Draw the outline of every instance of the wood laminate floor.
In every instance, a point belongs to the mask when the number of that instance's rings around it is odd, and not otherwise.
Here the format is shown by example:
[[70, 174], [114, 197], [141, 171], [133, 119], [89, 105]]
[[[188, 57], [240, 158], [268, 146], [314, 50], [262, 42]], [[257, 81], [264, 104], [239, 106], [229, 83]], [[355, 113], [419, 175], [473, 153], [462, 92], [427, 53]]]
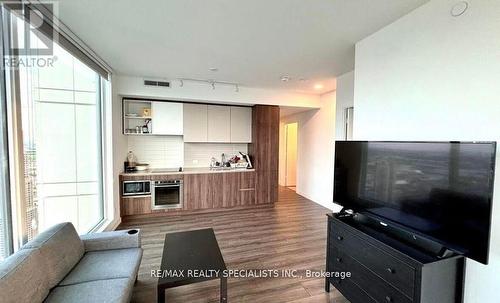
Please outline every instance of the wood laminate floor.
[[[228, 269], [244, 269], [255, 270], [282, 269], [299, 270], [299, 274], [308, 269], [321, 272], [325, 267], [327, 214], [329, 210], [298, 195], [290, 189], [280, 188], [279, 201], [270, 207], [178, 216], [143, 218], [121, 223], [119, 229], [138, 228], [142, 229], [142, 245], [144, 253], [133, 295], [132, 302], [156, 302], [156, 278], [151, 277], [151, 270], [159, 269], [162, 253], [165, 233], [213, 227]], [[324, 278], [298, 278], [229, 278], [228, 283], [228, 302], [277, 303], [281, 302], [304, 303], [322, 303], [326, 302], [349, 303], [333, 286], [329, 294], [324, 292]], [[166, 293], [166, 303], [180, 302], [219, 302], [219, 279], [205, 282], [169, 289]]]

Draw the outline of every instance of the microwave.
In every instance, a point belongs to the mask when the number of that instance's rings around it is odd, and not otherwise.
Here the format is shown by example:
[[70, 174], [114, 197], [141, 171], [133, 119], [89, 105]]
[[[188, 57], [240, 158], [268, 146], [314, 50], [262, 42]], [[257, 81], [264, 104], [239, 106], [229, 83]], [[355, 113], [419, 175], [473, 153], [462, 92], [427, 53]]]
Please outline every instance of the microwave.
[[151, 181], [149, 180], [137, 180], [132, 181], [123, 181], [122, 188], [122, 196], [140, 196], [151, 195]]

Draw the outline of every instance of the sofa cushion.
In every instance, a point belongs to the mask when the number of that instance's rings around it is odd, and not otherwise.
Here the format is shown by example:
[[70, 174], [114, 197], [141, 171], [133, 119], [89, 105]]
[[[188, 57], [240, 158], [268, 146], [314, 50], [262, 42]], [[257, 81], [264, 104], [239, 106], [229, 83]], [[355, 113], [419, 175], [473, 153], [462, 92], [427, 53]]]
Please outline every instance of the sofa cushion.
[[56, 286], [71, 270], [76, 265], [83, 255], [84, 251], [84, 246], [75, 229], [71, 223], [61, 223], [52, 227], [40, 234], [34, 239], [26, 244], [22, 249], [38, 249], [40, 252], [45, 262], [46, 270], [44, 274], [47, 280], [49, 288]]
[[81, 303], [93, 303], [97, 302], [104, 303], [122, 303], [129, 302], [132, 293], [133, 285], [133, 280], [125, 278], [120, 279], [114, 279], [93, 281], [89, 282], [57, 287], [52, 290], [45, 301], [47, 303], [58, 303], [62, 302]]
[[98, 251], [87, 252], [76, 266], [60, 283], [61, 286], [97, 280], [120, 278], [130, 278], [135, 279], [142, 257], [142, 248], [128, 248], [126, 249], [122, 249]]
[[7, 303], [42, 302], [44, 298], [48, 295], [49, 291], [48, 283], [45, 279], [46, 268], [44, 266], [44, 261], [42, 255], [38, 250], [30, 249], [24, 249], [0, 262], [0, 302]]

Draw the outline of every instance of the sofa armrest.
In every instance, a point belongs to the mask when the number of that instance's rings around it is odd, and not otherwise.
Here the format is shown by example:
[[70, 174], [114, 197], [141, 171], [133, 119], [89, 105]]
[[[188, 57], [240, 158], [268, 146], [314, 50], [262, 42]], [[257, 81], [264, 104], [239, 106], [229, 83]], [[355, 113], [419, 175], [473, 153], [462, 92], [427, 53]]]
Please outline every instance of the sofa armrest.
[[85, 235], [80, 236], [84, 244], [85, 252], [92, 251], [109, 250], [113, 249], [134, 248], [141, 248], [141, 233], [139, 229], [133, 229], [131, 230], [124, 230], [105, 232], [97, 233], [93, 233]]

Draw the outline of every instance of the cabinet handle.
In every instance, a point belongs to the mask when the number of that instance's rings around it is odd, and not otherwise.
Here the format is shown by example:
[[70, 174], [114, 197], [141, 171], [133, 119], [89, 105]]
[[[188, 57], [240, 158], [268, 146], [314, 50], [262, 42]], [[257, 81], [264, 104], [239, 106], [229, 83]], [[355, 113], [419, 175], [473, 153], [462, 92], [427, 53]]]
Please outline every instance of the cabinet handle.
[[386, 302], [393, 302], [393, 300], [390, 296], [386, 296], [385, 298]]
[[387, 270], [386, 268], [387, 272], [390, 272], [388, 273], [394, 274], [395, 272], [395, 270], [391, 268], [387, 268]]
[[342, 236], [338, 236], [337, 238], [340, 242], [341, 240], [342, 242], [343, 238]]
[[342, 262], [342, 259], [340, 258], [336, 258], [336, 261], [340, 263]]

